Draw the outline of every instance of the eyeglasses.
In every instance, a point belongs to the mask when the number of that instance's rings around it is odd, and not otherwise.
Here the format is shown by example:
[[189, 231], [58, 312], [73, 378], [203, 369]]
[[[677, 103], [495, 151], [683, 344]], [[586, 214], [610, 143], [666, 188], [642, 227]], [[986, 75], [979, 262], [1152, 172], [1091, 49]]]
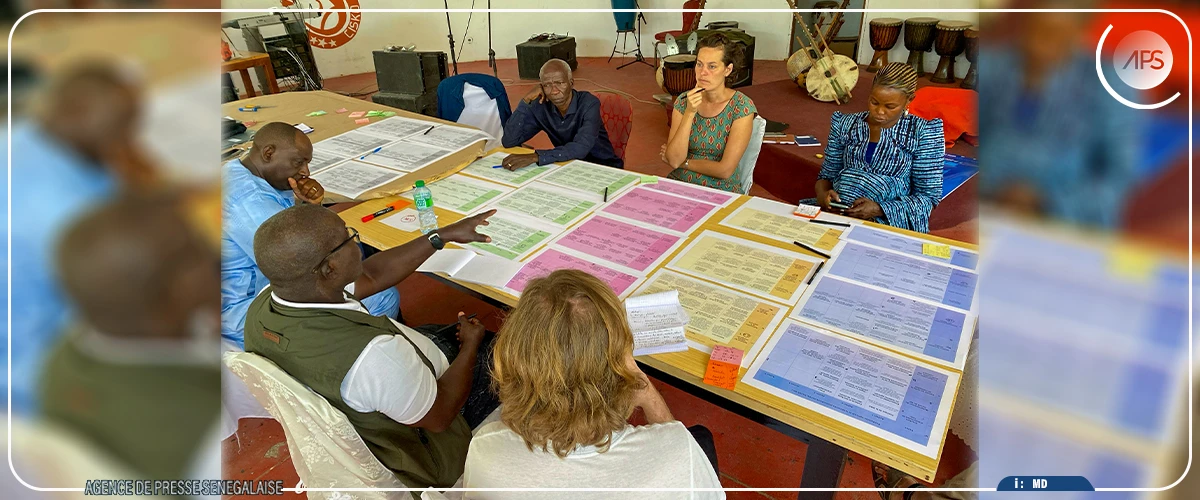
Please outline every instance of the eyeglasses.
[[552, 88], [565, 89], [569, 83], [566, 81], [543, 81], [539, 84], [544, 90]]
[[348, 243], [352, 241], [359, 244], [359, 232], [353, 227], [347, 227], [348, 231], [349, 237], [338, 245], [332, 250], [314, 266], [312, 273], [317, 273], [326, 260], [337, 252]]

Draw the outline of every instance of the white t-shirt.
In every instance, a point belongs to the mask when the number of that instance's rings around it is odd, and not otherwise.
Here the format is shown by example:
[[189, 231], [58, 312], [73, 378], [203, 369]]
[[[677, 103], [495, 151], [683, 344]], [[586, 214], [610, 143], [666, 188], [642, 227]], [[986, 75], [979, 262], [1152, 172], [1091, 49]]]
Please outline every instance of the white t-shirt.
[[[371, 340], [360, 354], [343, 380], [339, 390], [343, 400], [351, 409], [362, 412], [379, 411], [401, 424], [411, 425], [421, 420], [428, 412], [436, 399], [438, 378], [448, 369], [449, 361], [434, 343], [422, 334], [403, 325], [393, 319], [393, 323], [411, 340], [412, 344], [397, 335], [380, 335]], [[367, 309], [359, 302], [351, 297], [355, 289], [353, 283], [346, 287], [347, 297], [343, 304], [287, 302], [272, 293], [272, 300], [288, 307], [352, 310], [367, 313]], [[433, 365], [436, 375], [430, 372], [413, 348], [413, 344], [417, 345]]]
[[[470, 444], [463, 477], [464, 488], [722, 488], [721, 484], [707, 457], [682, 423], [677, 421], [643, 426], [628, 426], [613, 434], [611, 447], [601, 454], [595, 447], [581, 447], [562, 459], [553, 453], [536, 448], [530, 451], [521, 437], [501, 422], [490, 423], [477, 430]], [[629, 491], [573, 492], [464, 492], [464, 499], [584, 498], [723, 499], [726, 495], [720, 491], [698, 492]]]

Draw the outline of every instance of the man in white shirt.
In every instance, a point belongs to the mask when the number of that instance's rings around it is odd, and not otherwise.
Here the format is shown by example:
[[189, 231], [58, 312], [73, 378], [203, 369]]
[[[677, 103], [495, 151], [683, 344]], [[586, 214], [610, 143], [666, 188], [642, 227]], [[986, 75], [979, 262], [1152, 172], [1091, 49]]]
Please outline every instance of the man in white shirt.
[[[464, 243], [491, 241], [475, 229], [486, 224], [493, 211], [459, 221], [401, 246], [378, 253], [363, 261], [355, 231], [329, 210], [313, 205], [300, 205], [283, 210], [262, 224], [255, 236], [254, 250], [260, 269], [272, 284], [251, 303], [245, 325], [246, 351], [265, 356], [344, 413], [377, 458], [407, 484], [414, 487], [451, 486], [460, 476], [470, 435], [469, 427], [477, 424], [499, 404], [491, 392], [487, 366], [491, 344], [486, 342], [483, 325], [459, 314], [459, 349], [442, 351], [438, 342], [385, 316], [371, 316], [358, 299], [395, 286], [447, 242]], [[469, 417], [463, 418], [464, 405]]]

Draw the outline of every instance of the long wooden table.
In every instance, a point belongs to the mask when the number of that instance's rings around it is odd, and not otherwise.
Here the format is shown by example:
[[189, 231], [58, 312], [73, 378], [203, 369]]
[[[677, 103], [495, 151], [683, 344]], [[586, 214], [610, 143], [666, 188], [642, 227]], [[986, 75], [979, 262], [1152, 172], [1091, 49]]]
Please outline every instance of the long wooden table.
[[[685, 352], [639, 357], [639, 362], [648, 374], [701, 398], [808, 444], [800, 488], [837, 488], [848, 449], [912, 474], [923, 481], [932, 481], [942, 456], [932, 459], [740, 382], [734, 392], [701, 383], [708, 355], [692, 349]], [[419, 233], [402, 231], [382, 223], [379, 219], [366, 223], [360, 222], [363, 216], [378, 211], [397, 198], [388, 197], [363, 202], [339, 212], [348, 225], [357, 229], [363, 243], [381, 250], [393, 248], [418, 237]], [[321, 139], [355, 128], [353, 121], [338, 116], [304, 117], [306, 111], [353, 99], [311, 92], [320, 102], [306, 106], [289, 105], [290, 109], [266, 108], [257, 116], [292, 122], [304, 121], [316, 127]], [[718, 224], [748, 200], [749, 196], [739, 195], [734, 201], [719, 210], [687, 237], [688, 241], [707, 229], [791, 251], [799, 251], [797, 247]], [[443, 274], [435, 277], [500, 307], [511, 308], [517, 304], [518, 298], [494, 288], [453, 280]], [[974, 250], [974, 245], [866, 222], [865, 225], [912, 236], [933, 242], [952, 244]], [[461, 219], [463, 215], [435, 206], [440, 225], [445, 225]], [[801, 491], [799, 498], [832, 499], [833, 491]], [[226, 104], [227, 110], [249, 103], [269, 104], [273, 95]], [[648, 271], [648, 276], [653, 274], [687, 246], [686, 241], [658, 267]], [[451, 175], [471, 162], [462, 161], [448, 167], [443, 175]], [[529, 150], [512, 148], [503, 151], [515, 153]], [[379, 105], [368, 105], [373, 109], [386, 108]]]
[[[690, 393], [808, 444], [801, 488], [829, 488], [837, 486], [847, 450], [851, 450], [909, 473], [925, 481], [932, 481], [941, 460], [922, 456], [881, 438], [851, 428], [830, 418], [740, 382], [734, 392], [701, 383], [709, 355], [692, 349], [685, 352], [639, 357], [638, 361], [654, 376]], [[340, 213], [347, 224], [358, 230], [363, 243], [381, 249], [394, 248], [419, 236], [416, 232], [404, 232], [376, 221], [362, 223], [360, 218], [383, 208], [396, 198], [386, 198], [364, 202]], [[791, 251], [797, 251], [797, 247], [718, 224], [751, 197], [743, 195], [717, 212], [688, 236], [688, 242], [703, 230], [711, 230]], [[502, 307], [515, 307], [518, 298], [497, 289], [453, 280], [443, 275], [437, 275], [440, 279]], [[913, 236], [933, 242], [952, 244], [974, 250], [974, 245], [867, 222], [866, 225]], [[444, 225], [459, 220], [463, 216], [447, 210], [437, 209], [440, 223]], [[831, 498], [831, 492], [802, 492], [801, 498]], [[686, 241], [658, 267], [646, 273], [651, 276], [687, 246]], [[514, 148], [504, 151], [516, 153], [528, 151]]]

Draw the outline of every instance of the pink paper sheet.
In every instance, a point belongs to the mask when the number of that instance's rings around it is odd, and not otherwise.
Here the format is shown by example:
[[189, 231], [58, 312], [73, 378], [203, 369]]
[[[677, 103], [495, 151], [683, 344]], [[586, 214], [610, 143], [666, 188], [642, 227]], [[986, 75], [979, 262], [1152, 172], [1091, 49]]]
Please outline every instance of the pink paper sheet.
[[523, 268], [508, 282], [507, 287], [519, 292], [524, 290], [529, 281], [536, 278], [543, 277], [556, 270], [563, 269], [576, 269], [591, 273], [606, 283], [619, 295], [623, 293], [637, 281], [637, 277], [554, 250], [550, 249], [525, 263]]
[[644, 187], [638, 187], [604, 208], [603, 212], [621, 216], [629, 219], [680, 232], [685, 232], [719, 207], [713, 205], [663, 193]]
[[665, 181], [647, 185], [648, 188], [660, 191], [668, 192], [696, 200], [722, 205], [735, 196], [731, 194], [718, 193], [703, 189]]
[[560, 240], [556, 244], [614, 263], [639, 271], [644, 271], [670, 249], [681, 238], [654, 230], [636, 226], [604, 217], [594, 217], [574, 229]]

